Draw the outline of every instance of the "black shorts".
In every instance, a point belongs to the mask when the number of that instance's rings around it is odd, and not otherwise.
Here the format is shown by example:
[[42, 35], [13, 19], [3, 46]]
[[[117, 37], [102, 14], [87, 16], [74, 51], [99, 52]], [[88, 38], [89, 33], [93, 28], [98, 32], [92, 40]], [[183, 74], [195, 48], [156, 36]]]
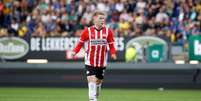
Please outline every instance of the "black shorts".
[[106, 67], [95, 67], [87, 65], [85, 65], [85, 72], [87, 76], [95, 75], [97, 78], [102, 80], [103, 78], [104, 80], [104, 75]]

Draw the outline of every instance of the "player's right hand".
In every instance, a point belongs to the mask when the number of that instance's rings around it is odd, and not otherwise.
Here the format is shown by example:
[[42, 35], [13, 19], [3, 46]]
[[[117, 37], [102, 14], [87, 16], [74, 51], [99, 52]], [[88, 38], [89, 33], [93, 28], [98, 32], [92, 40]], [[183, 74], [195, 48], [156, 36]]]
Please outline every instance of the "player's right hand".
[[71, 57], [73, 57], [77, 54], [73, 51], [71, 55], [73, 56]]

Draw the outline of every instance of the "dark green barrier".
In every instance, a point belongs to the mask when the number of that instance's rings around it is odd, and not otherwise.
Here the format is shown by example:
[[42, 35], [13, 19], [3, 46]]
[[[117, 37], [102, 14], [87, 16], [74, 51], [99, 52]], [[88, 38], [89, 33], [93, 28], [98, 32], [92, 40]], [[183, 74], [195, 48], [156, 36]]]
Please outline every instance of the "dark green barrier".
[[201, 61], [201, 35], [194, 35], [196, 36], [191, 36], [189, 39], [189, 59], [192, 60], [197, 60]]

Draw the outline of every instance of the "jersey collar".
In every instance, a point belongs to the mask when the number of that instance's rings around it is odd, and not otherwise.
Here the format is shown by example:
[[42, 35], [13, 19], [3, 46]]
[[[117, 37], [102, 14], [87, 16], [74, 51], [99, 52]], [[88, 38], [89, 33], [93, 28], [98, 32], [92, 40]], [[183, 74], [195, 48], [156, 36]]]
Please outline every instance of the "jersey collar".
[[94, 26], [96, 25], [93, 26], [95, 30], [100, 31], [102, 30], [104, 26], [103, 25], [100, 29], [96, 29], [98, 28]]

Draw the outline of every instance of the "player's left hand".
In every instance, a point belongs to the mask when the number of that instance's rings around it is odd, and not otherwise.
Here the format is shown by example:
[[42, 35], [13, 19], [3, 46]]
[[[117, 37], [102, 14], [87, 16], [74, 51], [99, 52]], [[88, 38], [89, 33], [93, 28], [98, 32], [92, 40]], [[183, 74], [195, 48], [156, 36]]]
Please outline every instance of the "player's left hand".
[[117, 58], [116, 54], [112, 54], [111, 57], [113, 60], [117, 60]]

